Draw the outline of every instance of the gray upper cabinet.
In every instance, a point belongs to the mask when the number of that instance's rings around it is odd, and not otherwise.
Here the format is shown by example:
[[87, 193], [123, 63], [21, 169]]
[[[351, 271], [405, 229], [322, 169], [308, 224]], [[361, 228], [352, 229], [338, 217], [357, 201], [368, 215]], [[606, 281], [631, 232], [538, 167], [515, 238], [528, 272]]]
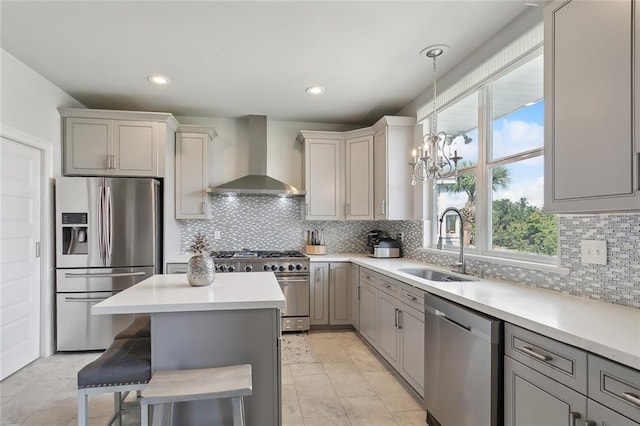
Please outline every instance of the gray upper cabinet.
[[374, 220], [413, 220], [413, 190], [409, 165], [410, 154], [414, 144], [414, 133], [415, 119], [410, 117], [401, 117], [385, 116], [372, 126], [375, 132], [374, 141]]
[[167, 137], [172, 137], [178, 124], [172, 114], [61, 108], [59, 112], [64, 121], [63, 156], [63, 174], [73, 176], [120, 176], [143, 177], [163, 177], [165, 173], [165, 149]]
[[[321, 134], [317, 132], [307, 132], [298, 139], [303, 143], [304, 157], [304, 187], [306, 192], [305, 199], [305, 220], [340, 220], [344, 217], [343, 192], [344, 181], [343, 168], [343, 149], [342, 142], [337, 135], [330, 135], [325, 138], [321, 137], [327, 133]], [[312, 133], [315, 137], [308, 137]]]
[[545, 8], [545, 209], [549, 212], [568, 213], [618, 211], [640, 209], [640, 175], [638, 166], [640, 147], [636, 139], [640, 132], [639, 101], [639, 48], [638, 36], [640, 32], [637, 3], [633, 0], [607, 1], [563, 0], [554, 2]]
[[346, 155], [345, 170], [345, 184], [346, 220], [372, 220], [374, 215], [373, 212], [373, 188], [374, 184], [373, 173], [373, 135], [366, 135], [364, 136], [346, 139], [345, 144]]
[[209, 128], [193, 126], [180, 126], [176, 135], [175, 172], [175, 219], [206, 219], [209, 215], [209, 197], [207, 191], [209, 185], [211, 170], [211, 141], [216, 134], [214, 130]]

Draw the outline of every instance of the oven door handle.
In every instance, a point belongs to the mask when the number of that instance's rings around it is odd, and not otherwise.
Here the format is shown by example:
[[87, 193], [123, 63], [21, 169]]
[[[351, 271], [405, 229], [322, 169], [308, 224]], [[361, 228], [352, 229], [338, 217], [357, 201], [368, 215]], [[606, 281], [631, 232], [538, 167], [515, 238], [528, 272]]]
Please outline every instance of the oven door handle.
[[279, 277], [281, 278], [277, 278], [278, 282], [285, 283], [309, 283], [309, 279], [308, 278], [302, 279], [297, 279], [285, 278]]

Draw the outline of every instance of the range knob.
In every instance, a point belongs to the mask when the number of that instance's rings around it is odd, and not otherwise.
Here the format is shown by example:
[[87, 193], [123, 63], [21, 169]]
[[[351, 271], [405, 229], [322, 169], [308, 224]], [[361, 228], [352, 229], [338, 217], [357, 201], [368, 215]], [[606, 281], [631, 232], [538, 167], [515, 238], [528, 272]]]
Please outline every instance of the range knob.
[[280, 272], [284, 272], [286, 269], [284, 265], [280, 265], [282, 266], [279, 266], [279, 270]]
[[244, 269], [245, 272], [252, 272], [253, 268], [251, 265], [246, 265]]
[[263, 266], [263, 271], [270, 271], [270, 266], [266, 264], [264, 265]]
[[234, 267], [236, 266], [230, 265], [228, 268], [228, 272], [234, 272], [236, 268]]
[[288, 270], [290, 271], [294, 271], [295, 267], [293, 264], [289, 264], [291, 265], [288, 265]]
[[273, 264], [272, 266], [271, 264], [271, 270], [273, 271], [277, 271], [278, 269], [277, 265]]
[[296, 264], [295, 267], [296, 270], [299, 271], [303, 269], [303, 268], [302, 264]]
[[227, 270], [227, 266], [225, 265], [220, 265], [219, 268], [220, 272], [226, 272]]

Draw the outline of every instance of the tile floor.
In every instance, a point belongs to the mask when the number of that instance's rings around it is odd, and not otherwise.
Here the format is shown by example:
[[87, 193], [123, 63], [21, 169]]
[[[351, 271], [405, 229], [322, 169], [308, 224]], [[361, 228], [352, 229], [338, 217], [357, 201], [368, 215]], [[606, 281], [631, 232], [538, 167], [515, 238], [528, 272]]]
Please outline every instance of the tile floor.
[[[348, 331], [311, 332], [306, 338], [316, 362], [305, 362], [297, 363], [293, 360], [283, 361], [282, 377], [283, 395], [283, 426], [358, 425], [378, 425], [425, 426], [425, 415], [418, 400], [401, 385], [399, 381], [368, 348], [354, 332]], [[48, 358], [38, 360], [0, 383], [0, 426], [22, 425], [63, 426], [76, 425], [76, 373], [83, 366], [97, 357], [98, 353], [83, 354], [58, 354]], [[104, 425], [108, 419], [112, 408], [113, 398], [111, 394], [91, 395], [89, 409], [91, 425]], [[133, 413], [124, 417], [126, 426], [139, 424], [139, 413]]]

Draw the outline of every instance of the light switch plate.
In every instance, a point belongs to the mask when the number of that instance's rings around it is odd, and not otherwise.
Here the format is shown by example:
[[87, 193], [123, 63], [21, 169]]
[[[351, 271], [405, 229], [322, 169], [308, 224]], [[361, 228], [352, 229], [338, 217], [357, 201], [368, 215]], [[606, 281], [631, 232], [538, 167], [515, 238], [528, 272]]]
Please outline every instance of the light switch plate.
[[581, 240], [581, 259], [582, 263], [587, 264], [594, 264], [607, 265], [607, 249], [606, 240]]
[[219, 240], [221, 237], [221, 231], [217, 230], [215, 230], [214, 233], [214, 240]]

